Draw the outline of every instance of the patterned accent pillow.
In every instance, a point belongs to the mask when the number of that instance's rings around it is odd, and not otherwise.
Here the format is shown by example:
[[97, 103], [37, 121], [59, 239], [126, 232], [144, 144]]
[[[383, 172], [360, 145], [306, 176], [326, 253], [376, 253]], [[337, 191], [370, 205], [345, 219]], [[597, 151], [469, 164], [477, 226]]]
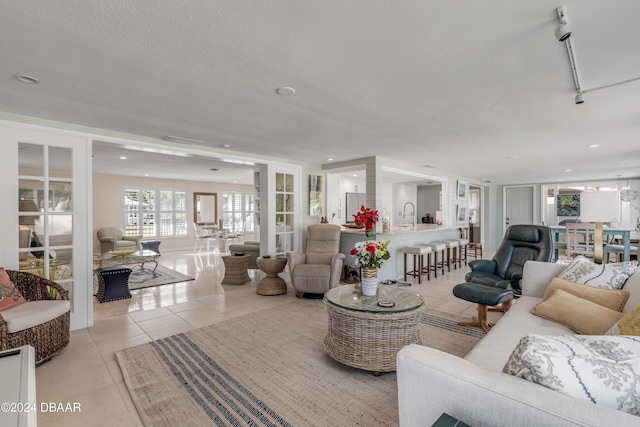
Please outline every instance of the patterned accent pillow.
[[0, 311], [26, 302], [25, 298], [21, 294], [10, 279], [4, 267], [0, 267]]
[[633, 273], [638, 264], [636, 260], [619, 263], [598, 264], [582, 256], [577, 256], [569, 265], [558, 277], [561, 279], [570, 281], [576, 283], [584, 284], [595, 287], [607, 289], [621, 289], [626, 281]]
[[521, 339], [503, 368], [503, 372], [534, 382], [582, 401], [600, 404], [635, 415], [640, 417], [640, 339], [628, 336], [577, 336], [571, 335], [557, 336], [527, 335]]
[[605, 335], [617, 335], [640, 336], [640, 305], [638, 305], [628, 313], [613, 326]]

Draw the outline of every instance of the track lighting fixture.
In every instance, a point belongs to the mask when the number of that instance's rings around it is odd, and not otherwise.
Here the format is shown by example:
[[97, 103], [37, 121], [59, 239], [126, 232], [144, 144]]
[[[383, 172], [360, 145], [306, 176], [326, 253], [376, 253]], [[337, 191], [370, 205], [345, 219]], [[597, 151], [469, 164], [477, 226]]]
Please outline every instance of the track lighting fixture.
[[566, 40], [571, 36], [572, 32], [571, 28], [566, 19], [564, 12], [563, 7], [559, 7], [557, 10], [560, 22], [559, 26], [555, 29], [555, 35], [558, 41], [562, 42]]
[[584, 102], [584, 96], [582, 92], [578, 92], [575, 97], [575, 104], [583, 104]]

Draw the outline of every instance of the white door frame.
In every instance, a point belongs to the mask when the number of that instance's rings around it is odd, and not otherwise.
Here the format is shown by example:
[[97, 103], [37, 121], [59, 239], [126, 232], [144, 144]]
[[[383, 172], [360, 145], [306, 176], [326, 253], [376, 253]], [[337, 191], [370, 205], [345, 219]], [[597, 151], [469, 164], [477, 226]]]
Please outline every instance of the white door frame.
[[18, 178], [19, 174], [18, 161], [18, 144], [25, 143], [70, 148], [72, 152], [73, 223], [72, 244], [72, 260], [73, 288], [71, 294], [71, 330], [83, 328], [93, 325], [93, 314], [92, 257], [91, 220], [92, 208], [90, 196], [92, 183], [91, 170], [91, 139], [76, 133], [47, 129], [42, 129], [32, 126], [0, 121], [0, 142], [3, 148], [3, 154], [0, 158], [0, 167], [1, 173], [0, 188], [5, 196], [4, 209], [0, 210], [0, 232], [3, 237], [3, 245], [0, 245], [0, 257], [7, 269], [19, 270], [18, 245], [18, 214]]

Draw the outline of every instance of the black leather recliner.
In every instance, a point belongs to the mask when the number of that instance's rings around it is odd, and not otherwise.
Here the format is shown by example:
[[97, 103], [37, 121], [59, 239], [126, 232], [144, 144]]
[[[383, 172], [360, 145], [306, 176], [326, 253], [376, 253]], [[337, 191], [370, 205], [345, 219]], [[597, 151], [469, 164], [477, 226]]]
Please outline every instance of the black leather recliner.
[[553, 251], [553, 242], [551, 229], [545, 226], [531, 225], [513, 225], [508, 228], [503, 239], [492, 260], [478, 260], [470, 261], [469, 265], [472, 271], [466, 274], [465, 281], [469, 283], [475, 283], [505, 289], [511, 289], [520, 294], [521, 289], [520, 282], [525, 262], [531, 260], [546, 262], [551, 262]]

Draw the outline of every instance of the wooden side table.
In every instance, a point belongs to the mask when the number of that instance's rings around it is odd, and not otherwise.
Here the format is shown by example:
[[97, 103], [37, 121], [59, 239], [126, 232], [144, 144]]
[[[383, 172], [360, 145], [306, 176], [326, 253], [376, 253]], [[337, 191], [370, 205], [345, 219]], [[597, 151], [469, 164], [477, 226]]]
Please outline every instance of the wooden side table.
[[279, 295], [287, 292], [287, 287], [286, 283], [278, 274], [283, 271], [287, 263], [287, 258], [268, 258], [258, 257], [256, 262], [260, 270], [266, 273], [267, 276], [263, 278], [258, 282], [256, 290], [257, 294], [264, 295]]
[[250, 255], [245, 254], [243, 255], [231, 255], [223, 256], [222, 258], [225, 268], [225, 274], [221, 284], [240, 285], [252, 281], [247, 272]]

